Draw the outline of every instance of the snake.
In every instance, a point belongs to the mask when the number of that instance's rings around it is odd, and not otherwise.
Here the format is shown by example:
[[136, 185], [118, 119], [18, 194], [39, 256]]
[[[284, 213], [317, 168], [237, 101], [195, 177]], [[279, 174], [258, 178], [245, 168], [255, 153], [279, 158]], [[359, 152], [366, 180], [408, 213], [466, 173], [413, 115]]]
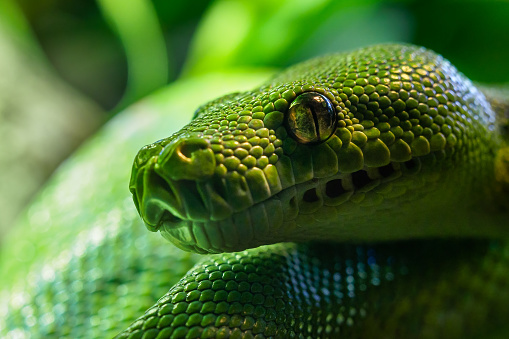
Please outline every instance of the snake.
[[[92, 230], [74, 234], [70, 230], [61, 240], [63, 246], [73, 239], [75, 248], [58, 256], [55, 264], [43, 268], [30, 287], [11, 300], [0, 322], [0, 332], [6, 337], [60, 337], [177, 338], [503, 338], [509, 334], [509, 245], [507, 241], [509, 212], [509, 104], [502, 92], [475, 85], [442, 56], [422, 47], [404, 44], [385, 44], [319, 57], [294, 65], [253, 90], [232, 93], [204, 104], [197, 109], [192, 120], [180, 130], [142, 148], [135, 157], [129, 183], [135, 208], [148, 230], [160, 233], [165, 240], [146, 235], [132, 209], [111, 207], [111, 202], [88, 194], [92, 210], [86, 211], [76, 222], [93, 224]], [[88, 187], [75, 187], [80, 176], [94, 180], [94, 171], [80, 163], [73, 175], [64, 174], [39, 202], [82, 189], [86, 197]], [[88, 148], [100, 148], [104, 159], [139, 141], [129, 135], [129, 127], [119, 122], [116, 130], [123, 131], [114, 145], [107, 145], [100, 135]], [[36, 205], [31, 212], [32, 224], [57, 217], [43, 214], [44, 208]], [[140, 308], [154, 298], [160, 298], [140, 316]], [[96, 185], [104, 190], [110, 177]], [[72, 225], [61, 225], [62, 233]], [[180, 280], [167, 283], [180, 274]]]

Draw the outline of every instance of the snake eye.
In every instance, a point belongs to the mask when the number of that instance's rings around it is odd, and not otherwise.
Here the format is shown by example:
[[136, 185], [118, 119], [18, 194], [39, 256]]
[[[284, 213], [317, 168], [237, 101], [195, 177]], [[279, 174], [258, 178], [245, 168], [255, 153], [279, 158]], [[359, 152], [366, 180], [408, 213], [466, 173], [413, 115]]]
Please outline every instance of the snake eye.
[[300, 95], [291, 103], [286, 116], [286, 121], [288, 132], [299, 142], [304, 144], [311, 143], [318, 143], [326, 140], [335, 132], [337, 118], [336, 113], [330, 101], [324, 95], [314, 92], [307, 92]]

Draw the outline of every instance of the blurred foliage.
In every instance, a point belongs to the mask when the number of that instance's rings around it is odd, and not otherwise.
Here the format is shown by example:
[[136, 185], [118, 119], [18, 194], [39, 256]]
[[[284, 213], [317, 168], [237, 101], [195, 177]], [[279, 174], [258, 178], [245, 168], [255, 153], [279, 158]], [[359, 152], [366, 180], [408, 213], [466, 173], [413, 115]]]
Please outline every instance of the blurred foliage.
[[42, 52], [33, 41], [29, 28], [21, 13], [11, 0], [1, 0], [0, 5], [0, 189], [0, 205], [2, 209], [0, 216], [0, 239], [12, 225], [18, 213], [50, 175], [57, 165], [67, 157], [78, 145], [98, 128], [105, 117], [103, 112], [90, 100], [74, 90], [50, 70]]
[[[128, 79], [123, 101], [128, 104], [135, 101], [166, 84], [168, 77], [168, 62], [164, 41], [155, 10], [148, 1], [140, 0], [125, 1], [121, 0], [97, 0], [103, 14], [109, 22], [122, 42], [128, 59]], [[121, 102], [120, 107], [125, 106]]]
[[[197, 33], [186, 69], [189, 73], [198, 73], [215, 68], [226, 68], [236, 65], [286, 66], [300, 60], [321, 54], [341, 51], [376, 43], [393, 41], [413, 43], [431, 48], [449, 59], [474, 80], [488, 82], [501, 82], [509, 80], [509, 68], [506, 62], [509, 56], [509, 2], [484, 0], [474, 1], [384, 1], [360, 0], [355, 2], [342, 0], [300, 1], [224, 1], [216, 1], [202, 22]], [[217, 37], [221, 37], [225, 42], [218, 44]]]
[[[147, 28], [154, 31], [157, 26], [161, 31], [161, 37], [168, 53], [164, 52], [167, 59], [165, 69], [157, 71], [166, 79], [166, 68], [173, 70], [170, 79], [174, 79], [186, 56], [187, 47], [200, 18], [209, 2], [208, 0], [194, 0], [191, 7], [187, 2], [179, 1], [153, 0], [101, 1], [112, 4], [110, 13], [105, 16], [99, 7], [100, 1], [76, 0], [71, 1], [59, 0], [45, 0], [41, 1], [17, 0], [28, 19], [36, 36], [51, 62], [64, 79], [94, 99], [107, 109], [111, 109], [117, 105], [129, 86], [135, 87], [139, 84], [128, 84], [128, 60], [132, 59], [135, 65], [139, 65], [136, 56], [125, 54], [123, 42], [137, 40], [143, 43], [148, 30], [143, 27], [137, 27], [119, 38], [115, 26], [115, 21], [129, 14], [124, 11], [126, 5], [131, 8], [135, 6], [144, 7], [146, 12], [157, 14], [150, 17]], [[147, 51], [144, 55], [149, 57], [145, 64], [145, 68], [151, 68], [150, 46], [145, 44], [138, 47], [141, 51]], [[147, 94], [156, 87], [150, 82], [146, 88], [140, 88], [136, 91]], [[142, 67], [134, 71], [143, 74], [147, 70]], [[137, 52], [126, 46], [125, 50], [129, 53]], [[160, 82], [156, 77], [156, 83], [161, 86]], [[132, 101], [139, 97], [134, 95]]]
[[[246, 65], [269, 66], [285, 66], [299, 60], [324, 53], [346, 49], [380, 41], [393, 40], [400, 37], [392, 28], [396, 27], [390, 17], [371, 15], [379, 7], [378, 1], [368, 0], [351, 1], [333, 0], [310, 1], [300, 0], [275, 2], [271, 1], [261, 1], [255, 2], [244, 0], [240, 1], [217, 1], [210, 9], [200, 26], [194, 41], [193, 48], [186, 67], [188, 73], [199, 73], [212, 69], [225, 69], [233, 66]], [[373, 23], [365, 17], [375, 18], [375, 22], [389, 27], [386, 36], [377, 35], [373, 38], [369, 33]], [[347, 35], [357, 36], [354, 46], [343, 38]], [[220, 36], [224, 42], [219, 45], [214, 37]]]
[[[320, 0], [316, 1], [298, 0], [239, 0], [193, 1], [192, 5], [182, 1], [148, 0], [112, 0], [84, 1], [45, 0], [41, 1], [18, 0], [50, 60], [64, 78], [108, 109], [118, 104], [124, 94], [124, 106], [175, 78], [180, 73], [191, 75], [246, 66], [281, 67], [320, 54], [351, 49], [369, 44], [391, 41], [408, 42], [426, 46], [442, 54], [473, 80], [488, 82], [505, 82], [509, 77], [509, 69], [505, 61], [509, 56], [509, 1], [473, 0], [404, 0], [398, 1], [376, 0]], [[106, 3], [110, 4], [108, 11], [104, 10]], [[129, 12], [128, 8], [141, 9]], [[118, 24], [123, 21], [123, 30]]]
[[411, 42], [431, 48], [442, 54], [464, 73], [473, 80], [483, 82], [509, 82], [509, 12], [509, 1], [494, 1], [488, 0], [468, 1], [448, 1], [432, 0], [430, 1], [414, 1], [408, 4], [407, 8], [412, 13], [415, 27]]

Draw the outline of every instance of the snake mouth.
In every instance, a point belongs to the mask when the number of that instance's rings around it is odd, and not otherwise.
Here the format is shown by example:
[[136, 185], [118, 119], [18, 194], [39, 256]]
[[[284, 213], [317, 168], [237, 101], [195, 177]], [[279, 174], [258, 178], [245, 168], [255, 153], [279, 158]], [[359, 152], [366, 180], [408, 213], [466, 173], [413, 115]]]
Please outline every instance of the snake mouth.
[[[252, 199], [246, 199], [245, 207], [239, 205], [237, 198], [235, 207], [225, 185], [225, 179], [219, 179], [204, 181], [182, 180], [173, 180], [163, 177], [154, 165], [145, 166], [138, 173], [138, 181], [144, 185], [137, 185], [132, 190], [137, 207], [149, 230], [158, 231], [168, 240], [181, 249], [199, 253], [210, 253], [233, 252], [268, 244], [287, 241], [303, 241], [319, 237], [320, 232], [309, 226], [310, 217], [320, 224], [320, 210], [326, 208], [340, 209], [344, 205], [365, 202], [372, 196], [380, 196], [376, 192], [387, 190], [387, 186], [402, 176], [414, 175], [420, 171], [421, 165], [419, 157], [403, 163], [393, 162], [379, 168], [367, 168], [351, 173], [338, 173], [327, 178], [313, 179], [307, 182], [288, 187], [260, 202], [252, 204]], [[250, 197], [249, 187], [243, 187], [244, 196]], [[342, 223], [339, 218], [335, 224]]]
[[[254, 204], [250, 190], [240, 176], [236, 177], [236, 183], [232, 186], [232, 180], [228, 181], [223, 178], [214, 177], [209, 180], [200, 181], [188, 180], [174, 180], [164, 175], [157, 165], [157, 158], [155, 157], [134, 169], [130, 187], [136, 207], [146, 226], [152, 232], [160, 231], [163, 236], [179, 248], [189, 251], [200, 253], [215, 253], [239, 251], [249, 247], [256, 247], [269, 242], [264, 237], [268, 232], [269, 227], [276, 227], [281, 224], [282, 209], [276, 201]], [[269, 205], [273, 212], [269, 212]]]

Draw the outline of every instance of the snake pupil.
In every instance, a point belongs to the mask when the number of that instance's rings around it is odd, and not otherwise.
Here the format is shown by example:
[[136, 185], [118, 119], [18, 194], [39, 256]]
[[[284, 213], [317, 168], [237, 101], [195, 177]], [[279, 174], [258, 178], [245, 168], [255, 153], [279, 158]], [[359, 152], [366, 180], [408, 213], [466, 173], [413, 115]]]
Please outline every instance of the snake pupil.
[[336, 128], [337, 118], [336, 113], [329, 99], [320, 93], [312, 92], [307, 92], [300, 95], [291, 103], [286, 116], [286, 122], [289, 133], [298, 141], [303, 144], [312, 143], [319, 143], [325, 141], [333, 134]]

